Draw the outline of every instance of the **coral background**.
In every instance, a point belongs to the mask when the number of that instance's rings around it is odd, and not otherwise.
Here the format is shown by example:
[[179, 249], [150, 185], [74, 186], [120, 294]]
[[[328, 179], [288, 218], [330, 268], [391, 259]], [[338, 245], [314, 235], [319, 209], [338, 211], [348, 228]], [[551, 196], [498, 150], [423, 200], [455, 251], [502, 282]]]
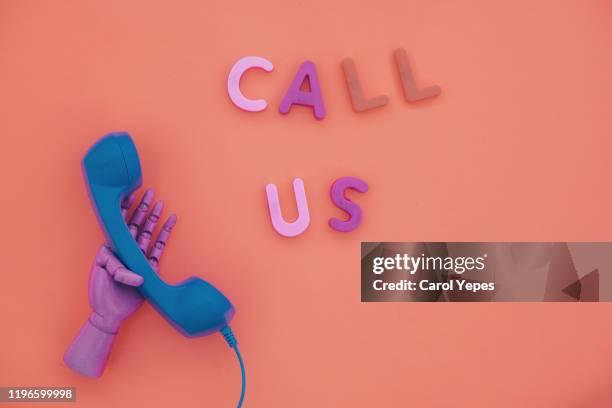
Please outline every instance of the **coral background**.
[[[612, 304], [360, 304], [360, 241], [612, 241], [611, 147], [612, 48], [612, 4], [605, 0], [426, 1], [422, 0], [332, 1], [25, 1], [0, 1], [0, 126], [2, 142], [2, 267], [0, 286], [0, 385], [77, 386], [77, 403], [65, 406], [102, 407], [233, 406], [239, 396], [239, 366], [221, 336], [185, 340], [147, 305], [123, 325], [102, 379], [83, 379], [63, 365], [62, 354], [88, 315], [87, 284], [89, 267], [103, 238], [88, 201], [79, 167], [82, 155], [97, 138], [111, 131], [130, 131], [140, 151], [146, 186], [153, 186], [179, 218], [161, 266], [163, 276], [173, 283], [195, 274], [212, 281], [232, 299], [239, 311], [233, 325], [247, 362], [249, 407], [603, 407], [612, 405]], [[295, 176], [305, 180], [312, 220], [309, 230], [291, 240], [275, 234], [267, 216], [264, 185], [277, 182], [286, 214], [295, 216], [290, 184]], [[278, 113], [278, 103], [305, 58], [316, 62], [328, 116], [317, 122], [308, 108], [295, 107], [287, 117]], [[360, 176], [370, 184], [369, 193], [352, 195], [364, 211], [364, 221], [357, 231], [344, 235], [328, 228], [327, 218], [343, 215], [328, 199], [331, 182], [343, 175]], [[260, 55], [274, 62], [274, 73], [251, 71], [242, 80], [245, 94], [268, 99], [269, 110], [255, 114], [239, 111], [226, 96], [225, 81], [233, 62], [246, 55]], [[392, 53], [397, 46], [407, 49], [420, 85], [440, 84], [444, 93], [436, 99], [416, 106], [404, 102]], [[346, 56], [354, 57], [366, 94], [389, 94], [389, 106], [362, 114], [352, 112], [339, 61]]]

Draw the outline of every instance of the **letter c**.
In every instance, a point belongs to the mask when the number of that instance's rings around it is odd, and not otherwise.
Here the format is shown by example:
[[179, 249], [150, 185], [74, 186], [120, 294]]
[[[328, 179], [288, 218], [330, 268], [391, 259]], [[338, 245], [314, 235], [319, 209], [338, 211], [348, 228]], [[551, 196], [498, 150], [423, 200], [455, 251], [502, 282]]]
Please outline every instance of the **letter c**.
[[251, 56], [242, 58], [235, 63], [229, 73], [227, 83], [227, 88], [230, 99], [235, 105], [241, 109], [252, 112], [257, 112], [266, 109], [267, 105], [266, 100], [262, 99], [253, 100], [248, 98], [243, 95], [240, 89], [240, 80], [245, 71], [251, 68], [260, 68], [270, 73], [273, 69], [273, 64], [269, 61], [261, 57]]

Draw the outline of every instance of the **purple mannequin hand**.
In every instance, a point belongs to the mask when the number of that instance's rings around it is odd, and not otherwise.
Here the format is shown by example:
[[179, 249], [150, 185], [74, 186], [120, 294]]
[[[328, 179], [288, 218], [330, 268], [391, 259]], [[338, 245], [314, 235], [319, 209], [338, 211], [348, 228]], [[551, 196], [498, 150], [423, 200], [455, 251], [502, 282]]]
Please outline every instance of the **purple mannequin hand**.
[[[134, 313], [145, 301], [136, 288], [143, 283], [143, 278], [125, 267], [106, 244], [99, 249], [90, 274], [89, 289], [89, 300], [93, 311], [81, 330], [64, 355], [64, 360], [69, 367], [81, 374], [91, 377], [99, 377], [102, 373], [116, 334], [122, 321]], [[139, 205], [131, 217], [128, 225], [131, 233], [141, 249], [147, 256], [153, 268], [157, 271], [159, 262], [172, 229], [176, 222], [176, 215], [172, 214], [163, 225], [153, 245], [150, 245], [153, 231], [160, 217], [163, 207], [163, 201], [157, 201], [148, 215], [154, 195], [153, 190], [149, 189], [145, 193]], [[131, 196], [122, 202], [121, 209], [125, 219], [135, 197]]]

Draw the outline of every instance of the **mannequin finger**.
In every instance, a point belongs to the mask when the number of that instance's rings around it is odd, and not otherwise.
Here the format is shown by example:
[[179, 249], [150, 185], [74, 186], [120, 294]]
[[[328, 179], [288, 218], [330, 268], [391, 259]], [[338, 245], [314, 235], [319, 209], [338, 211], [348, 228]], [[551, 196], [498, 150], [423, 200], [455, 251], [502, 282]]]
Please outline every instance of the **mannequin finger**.
[[141, 285], [144, 281], [143, 277], [123, 267], [116, 270], [114, 276], [115, 281], [125, 284], [129, 286], [137, 287]]
[[95, 258], [95, 264], [103, 268], [105, 268], [110, 258], [114, 256], [111, 249], [106, 245], [102, 245], [104, 246], [101, 246]]
[[117, 272], [118, 271], [122, 269], [126, 269], [122, 262], [112, 254], [111, 255], [108, 259], [105, 266], [104, 267], [107, 272], [112, 276], [114, 277]]
[[96, 268], [102, 272], [113, 277], [114, 280], [130, 286], [139, 286], [145, 281], [142, 277], [127, 269], [117, 257], [115, 256], [110, 248], [105, 245], [100, 248], [95, 259]]
[[135, 197], [133, 193], [128, 196], [122, 199], [121, 204], [121, 210], [122, 216], [127, 222], [127, 218], [128, 212], [135, 200]]
[[132, 215], [128, 225], [131, 233], [133, 237], [136, 237], [146, 217], [148, 211], [153, 200], [154, 193], [154, 189], [148, 189], [144, 194], [141, 201], [139, 205]]
[[159, 219], [163, 210], [163, 201], [159, 201], [155, 203], [155, 204], [151, 212], [147, 218], [145, 223], [137, 237], [137, 241], [138, 245], [142, 251], [146, 254], [150, 243], [152, 238], [152, 234]]
[[177, 221], [177, 216], [173, 213], [167, 220], [162, 227], [152, 248], [149, 255], [149, 262], [156, 268], [160, 260], [165, 248], [167, 242], [170, 236], [171, 232]]

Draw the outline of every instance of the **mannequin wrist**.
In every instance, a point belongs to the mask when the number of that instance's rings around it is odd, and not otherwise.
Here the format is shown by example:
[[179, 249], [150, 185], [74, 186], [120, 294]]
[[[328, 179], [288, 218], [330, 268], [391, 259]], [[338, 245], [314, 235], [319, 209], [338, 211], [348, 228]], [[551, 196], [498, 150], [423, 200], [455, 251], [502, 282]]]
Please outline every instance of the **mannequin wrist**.
[[95, 378], [100, 376], [104, 369], [106, 362], [116, 335], [104, 332], [93, 326], [88, 319], [85, 323], [78, 334], [69, 347], [64, 356], [64, 360], [69, 367], [79, 373], [86, 376]]
[[103, 315], [94, 311], [90, 314], [89, 319], [90, 324], [102, 332], [112, 335], [116, 335], [120, 328], [121, 320], [111, 317]]

